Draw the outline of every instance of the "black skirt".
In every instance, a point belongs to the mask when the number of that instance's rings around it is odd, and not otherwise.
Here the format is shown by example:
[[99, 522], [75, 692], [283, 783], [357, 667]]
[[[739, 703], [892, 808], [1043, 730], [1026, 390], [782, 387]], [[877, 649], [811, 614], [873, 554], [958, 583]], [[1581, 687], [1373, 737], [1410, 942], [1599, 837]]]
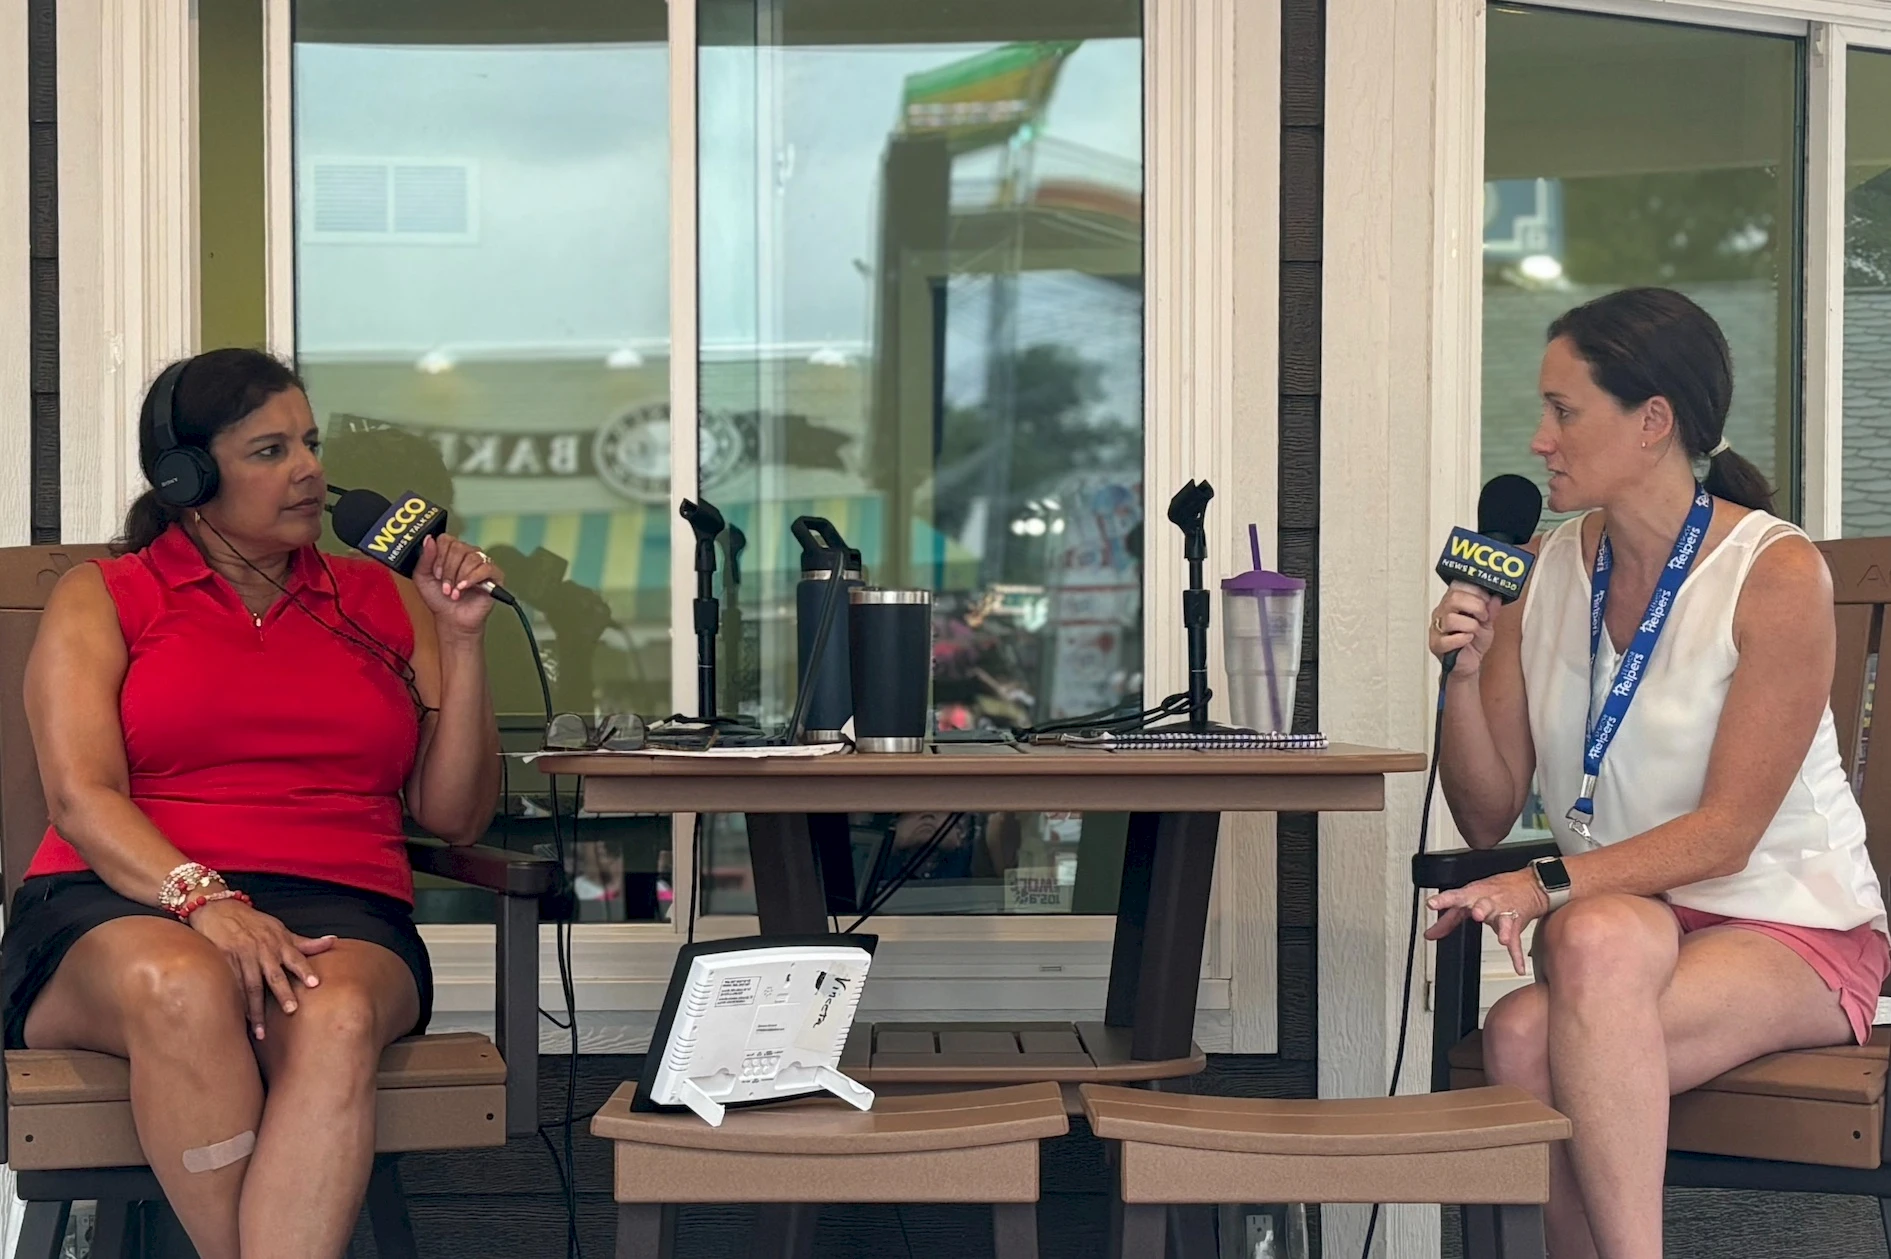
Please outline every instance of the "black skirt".
[[[93, 872], [42, 876], [26, 880], [16, 893], [0, 944], [0, 1018], [4, 1019], [5, 1048], [25, 1049], [24, 1028], [29, 1012], [69, 950], [90, 929], [117, 918], [137, 915], [175, 920], [169, 912], [129, 900], [111, 889]], [[428, 953], [406, 904], [391, 897], [331, 883], [292, 876], [232, 872], [226, 875], [227, 885], [250, 896], [257, 910], [280, 920], [290, 932], [313, 939], [328, 935], [378, 944], [397, 954], [412, 972], [419, 996], [420, 1016], [412, 1034], [423, 1032], [431, 1017], [433, 986]]]

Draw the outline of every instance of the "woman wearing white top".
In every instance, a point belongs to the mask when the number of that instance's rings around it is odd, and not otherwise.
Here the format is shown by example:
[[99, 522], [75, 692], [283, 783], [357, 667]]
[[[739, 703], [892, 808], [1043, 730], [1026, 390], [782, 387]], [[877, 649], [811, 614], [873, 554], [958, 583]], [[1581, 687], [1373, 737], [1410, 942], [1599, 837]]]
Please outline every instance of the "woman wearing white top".
[[1500, 843], [1519, 816], [1535, 777], [1564, 858], [1431, 897], [1437, 939], [1468, 917], [1492, 926], [1522, 974], [1522, 929], [1538, 918], [1538, 982], [1499, 1000], [1487, 1019], [1483, 1048], [1489, 1078], [1525, 1087], [1572, 1118], [1575, 1136], [1554, 1158], [1548, 1230], [1554, 1259], [1642, 1259], [1660, 1254], [1668, 1097], [1769, 1052], [1863, 1040], [1891, 960], [1883, 901], [1864, 846], [1864, 824], [1842, 769], [1828, 700], [1836, 650], [1829, 570], [1805, 534], [1769, 516], [1770, 494], [1760, 473], [1722, 440], [1733, 385], [1730, 356], [1718, 325], [1692, 301], [1666, 289], [1614, 293], [1571, 311], [1552, 325], [1539, 377], [1544, 411], [1531, 447], [1548, 468], [1550, 509], [1585, 513], [1543, 538], [1525, 597], [1510, 607], [1461, 587], [1447, 591], [1430, 624], [1434, 654], [1459, 653], [1447, 687], [1440, 775], [1458, 829], [1478, 849]]

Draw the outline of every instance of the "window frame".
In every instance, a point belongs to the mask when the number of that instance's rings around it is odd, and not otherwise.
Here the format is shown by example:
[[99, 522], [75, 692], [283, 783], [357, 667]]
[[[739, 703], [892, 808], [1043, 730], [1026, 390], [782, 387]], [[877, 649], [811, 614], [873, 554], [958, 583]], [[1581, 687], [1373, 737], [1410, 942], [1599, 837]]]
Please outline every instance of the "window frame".
[[[1658, 0], [1527, 0], [1534, 7], [1790, 36], [1806, 43], [1804, 205], [1802, 358], [1801, 524], [1815, 540], [1843, 537], [1845, 140], [1847, 113], [1847, 53], [1854, 47], [1891, 53], [1891, 8], [1823, 0], [1783, 3], [1720, 0], [1714, 3], [1669, 4]], [[1483, 956], [1483, 1009], [1529, 979], [1516, 977], [1503, 950], [1487, 940]], [[1481, 418], [1473, 411], [1458, 420], [1461, 439], [1481, 452]], [[1442, 808], [1433, 822], [1449, 831], [1451, 821]], [[1470, 370], [1481, 372], [1481, 343]]]
[[[1275, 542], [1277, 373], [1272, 354], [1236, 356], [1236, 344], [1274, 345], [1278, 327], [1279, 16], [1256, 9], [1236, 26], [1241, 0], [1144, 0], [1145, 229], [1144, 448], [1145, 517], [1160, 520], [1166, 487], [1204, 476], [1218, 487], [1209, 565], [1229, 571], [1245, 566], [1247, 522], [1257, 522], [1269, 555]], [[1113, 936], [1113, 916], [878, 917], [885, 1002], [913, 1010], [1100, 1009]], [[1229, 815], [1224, 823], [1200, 992], [1202, 1043], [1218, 1051], [1273, 1052], [1278, 1041], [1274, 1007], [1276, 919], [1272, 816]], [[671, 0], [669, 13], [671, 414], [690, 419], [671, 425], [672, 498], [696, 494], [699, 345], [696, 0]], [[672, 818], [674, 911], [671, 923], [578, 924], [574, 932], [574, 973], [581, 1009], [638, 1017], [656, 1009], [692, 908], [692, 815]], [[258, 0], [264, 7], [266, 342], [276, 352], [293, 358], [295, 312], [292, 0]], [[1145, 678], [1151, 694], [1185, 689], [1187, 651], [1178, 607], [1187, 572], [1178, 546], [1154, 547], [1145, 562]], [[421, 928], [434, 959], [442, 1013], [490, 1011], [490, 926], [429, 924]], [[693, 553], [686, 530], [671, 534], [672, 701], [680, 712], [694, 704]], [[696, 933], [710, 939], [754, 932], [753, 916], [717, 915], [697, 919]], [[558, 1001], [550, 929], [540, 939], [545, 1002]], [[936, 963], [941, 943], [976, 953], [975, 970]], [[1219, 667], [1220, 639], [1211, 634], [1211, 670]], [[1237, 33], [1242, 41], [1241, 75], [1235, 75]]]

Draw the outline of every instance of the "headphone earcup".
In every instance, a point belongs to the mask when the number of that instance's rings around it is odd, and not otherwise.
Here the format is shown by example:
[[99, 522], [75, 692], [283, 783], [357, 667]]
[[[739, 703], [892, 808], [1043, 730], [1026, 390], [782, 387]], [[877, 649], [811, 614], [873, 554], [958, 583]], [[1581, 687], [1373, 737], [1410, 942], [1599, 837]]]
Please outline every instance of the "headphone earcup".
[[219, 479], [218, 469], [213, 457], [204, 449], [192, 446], [176, 446], [159, 453], [155, 465], [155, 489], [160, 502], [170, 507], [180, 509], [200, 506], [216, 495]]

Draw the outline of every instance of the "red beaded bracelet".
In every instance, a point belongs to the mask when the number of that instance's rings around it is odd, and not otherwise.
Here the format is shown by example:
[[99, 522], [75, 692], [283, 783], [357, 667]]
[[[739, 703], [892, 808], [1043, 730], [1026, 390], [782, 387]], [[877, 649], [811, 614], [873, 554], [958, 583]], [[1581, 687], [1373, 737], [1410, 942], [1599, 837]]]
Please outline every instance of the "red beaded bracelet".
[[250, 897], [241, 891], [227, 890], [214, 893], [204, 894], [193, 897], [174, 911], [180, 920], [187, 921], [194, 912], [213, 902], [228, 900], [235, 900], [253, 908], [253, 903]]

